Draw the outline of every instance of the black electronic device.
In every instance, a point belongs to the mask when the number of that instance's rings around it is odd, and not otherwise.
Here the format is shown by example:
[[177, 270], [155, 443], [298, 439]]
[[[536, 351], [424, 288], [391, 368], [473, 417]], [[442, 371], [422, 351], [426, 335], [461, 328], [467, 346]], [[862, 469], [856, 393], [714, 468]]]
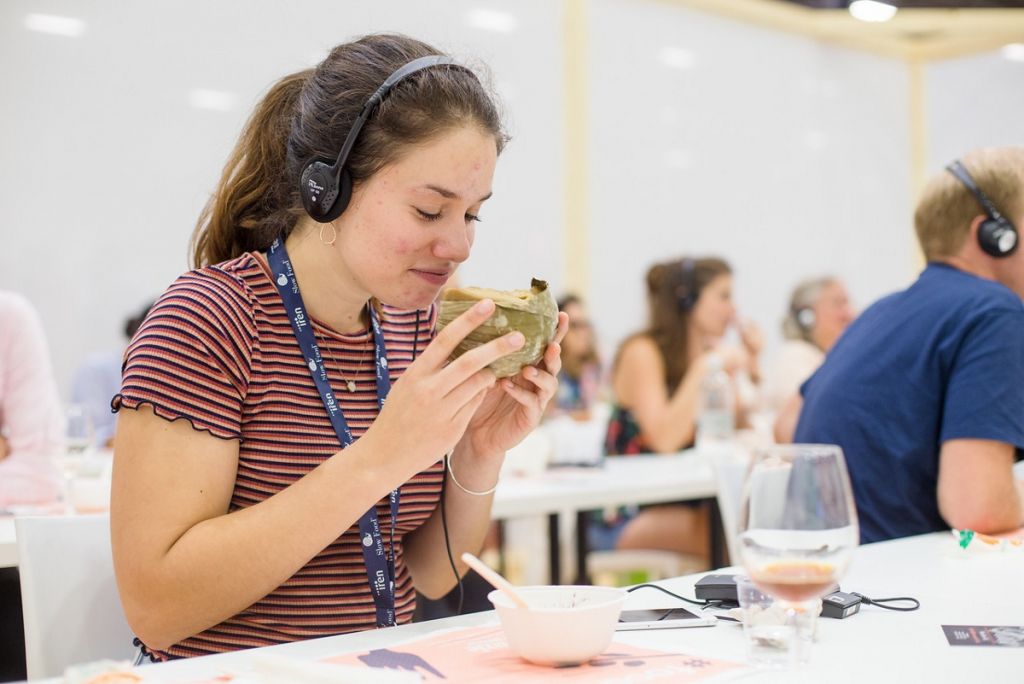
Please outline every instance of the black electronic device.
[[1019, 238], [1016, 226], [996, 208], [994, 204], [982, 191], [966, 168], [960, 161], [956, 160], [945, 168], [962, 183], [978, 201], [988, 218], [983, 221], [979, 227], [977, 239], [982, 250], [993, 257], [1003, 257], [1012, 254], [1018, 247]]
[[822, 598], [822, 609], [820, 615], [826, 617], [840, 619], [846, 618], [859, 612], [862, 601], [858, 595], [840, 591], [836, 591]]
[[345, 165], [360, 132], [371, 113], [397, 83], [411, 74], [433, 66], [458, 64], [452, 59], [443, 55], [430, 55], [413, 60], [394, 71], [368, 99], [349, 131], [336, 160], [332, 162], [325, 160], [315, 160], [306, 165], [301, 174], [299, 190], [303, 205], [310, 217], [321, 223], [328, 223], [339, 217], [350, 201], [353, 183], [350, 175]]
[[736, 576], [731, 574], [711, 574], [703, 577], [695, 583], [695, 595], [698, 600], [713, 601], [722, 601], [737, 604], [737, 595]]
[[[711, 574], [702, 578], [695, 583], [695, 595], [697, 599], [725, 605], [738, 606], [738, 596], [735, 575], [729, 574]], [[840, 591], [837, 585], [833, 592], [822, 598], [823, 606], [820, 616], [841, 619], [858, 613], [862, 602], [860, 596]]]

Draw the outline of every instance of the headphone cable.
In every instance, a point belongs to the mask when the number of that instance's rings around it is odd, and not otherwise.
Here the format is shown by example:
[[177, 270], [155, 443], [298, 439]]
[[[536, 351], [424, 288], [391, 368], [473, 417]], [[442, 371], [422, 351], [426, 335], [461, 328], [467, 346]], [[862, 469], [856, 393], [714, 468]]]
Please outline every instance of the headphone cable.
[[[458, 572], [454, 559], [451, 546], [446, 513], [447, 469], [445, 466], [442, 470], [442, 477], [440, 497], [440, 507], [442, 526], [446, 552], [456, 583], [458, 591], [458, 601], [456, 615], [461, 615], [463, 610], [464, 596], [464, 589], [461, 577]], [[416, 361], [418, 346], [418, 337], [420, 325], [420, 311], [416, 309], [415, 327], [411, 360]], [[444, 463], [447, 467], [447, 453], [443, 458]]]

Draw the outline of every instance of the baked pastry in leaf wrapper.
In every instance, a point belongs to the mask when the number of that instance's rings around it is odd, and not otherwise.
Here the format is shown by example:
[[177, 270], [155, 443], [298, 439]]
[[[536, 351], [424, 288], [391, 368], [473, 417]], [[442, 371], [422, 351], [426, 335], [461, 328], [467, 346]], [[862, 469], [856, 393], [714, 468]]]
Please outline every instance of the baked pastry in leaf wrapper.
[[520, 331], [525, 336], [525, 343], [520, 349], [496, 360], [489, 366], [499, 378], [514, 376], [525, 366], [535, 364], [540, 361], [547, 346], [554, 338], [558, 320], [557, 304], [544, 280], [532, 279], [530, 290], [516, 290], [504, 291], [477, 287], [455, 288], [447, 290], [443, 293], [438, 316], [438, 330], [443, 328], [482, 299], [492, 299], [496, 307], [491, 316], [462, 340], [451, 356], [450, 361], [469, 350], [513, 331]]

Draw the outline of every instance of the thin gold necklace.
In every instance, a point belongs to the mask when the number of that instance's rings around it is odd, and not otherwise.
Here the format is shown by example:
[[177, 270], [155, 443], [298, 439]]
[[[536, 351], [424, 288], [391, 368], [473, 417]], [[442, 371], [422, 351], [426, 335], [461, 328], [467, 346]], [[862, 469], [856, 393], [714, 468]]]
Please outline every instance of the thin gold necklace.
[[[321, 348], [325, 349], [341, 376], [349, 393], [355, 393], [357, 389], [355, 381], [351, 375], [349, 379], [345, 378], [340, 364], [337, 360], [328, 346], [326, 341], [322, 335], [319, 335], [321, 343]], [[362, 367], [366, 354], [366, 348], [364, 347], [360, 356], [356, 372], [354, 377], [358, 377], [361, 372]], [[313, 332], [316, 334], [315, 327]]]
[[328, 346], [326, 340], [320, 335], [321, 344], [321, 348], [325, 349], [341, 376], [349, 393], [356, 393], [357, 387], [354, 378], [359, 376], [366, 354], [366, 349], [364, 348], [360, 356], [355, 376], [350, 376], [347, 380], [344, 376], [341, 365], [337, 360]]

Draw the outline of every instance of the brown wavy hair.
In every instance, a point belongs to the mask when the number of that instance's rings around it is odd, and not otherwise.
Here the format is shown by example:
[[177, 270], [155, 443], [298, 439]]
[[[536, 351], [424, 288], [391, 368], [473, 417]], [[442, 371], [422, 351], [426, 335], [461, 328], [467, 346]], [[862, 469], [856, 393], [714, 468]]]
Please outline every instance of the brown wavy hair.
[[703, 290], [715, 277], [733, 272], [728, 264], [722, 259], [712, 257], [695, 259], [679, 259], [653, 265], [647, 273], [647, 284], [649, 307], [649, 327], [640, 334], [649, 336], [655, 343], [661, 354], [665, 369], [665, 380], [669, 393], [673, 392], [685, 375], [689, 364], [689, 328], [693, 307], [684, 305], [687, 298], [695, 304]]
[[[191, 242], [193, 266], [199, 267], [231, 259], [249, 251], [265, 251], [277, 237], [287, 237], [304, 214], [298, 190], [301, 171], [312, 159], [335, 159], [351, 126], [370, 96], [392, 72], [412, 60], [442, 53], [426, 43], [398, 34], [377, 34], [335, 47], [318, 66], [285, 76], [271, 87], [249, 118], [224, 168], [220, 181], [200, 215]], [[471, 71], [461, 66], [447, 65], [428, 68], [410, 75], [397, 84], [367, 120], [346, 163], [355, 187], [403, 155], [409, 148], [460, 127], [473, 125], [493, 136], [499, 154], [507, 140], [495, 96]]]

